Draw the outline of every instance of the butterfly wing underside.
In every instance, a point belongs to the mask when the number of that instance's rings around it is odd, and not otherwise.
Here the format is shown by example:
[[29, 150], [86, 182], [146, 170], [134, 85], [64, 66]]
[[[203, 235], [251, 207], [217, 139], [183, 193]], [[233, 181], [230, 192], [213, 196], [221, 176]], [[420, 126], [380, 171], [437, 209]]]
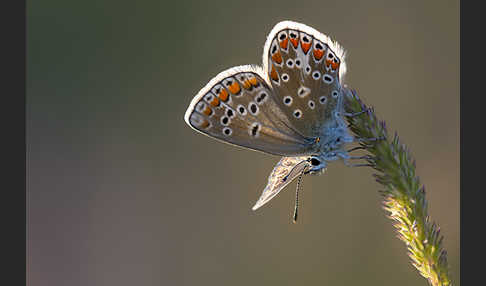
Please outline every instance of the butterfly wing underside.
[[276, 155], [291, 156], [306, 154], [311, 147], [312, 140], [305, 137], [292, 128], [289, 120], [275, 101], [274, 92], [263, 77], [261, 68], [250, 66], [240, 66], [224, 71], [211, 80], [194, 98], [186, 112], [185, 120], [191, 127], [204, 134], [224, 142]]
[[269, 176], [267, 185], [263, 191], [260, 197], [252, 209], [255, 210], [259, 208], [265, 204], [273, 198], [286, 186], [305, 171], [306, 169], [310, 167], [310, 163], [305, 159], [309, 158], [304, 156], [305, 157], [283, 157], [276, 165]]
[[319, 136], [322, 126], [333, 121], [334, 112], [342, 107], [342, 93], [341, 82], [345, 72], [344, 52], [340, 45], [325, 35], [312, 28], [302, 24], [289, 21], [284, 21], [279, 23], [273, 28], [268, 37], [264, 48], [263, 61], [264, 71], [269, 75], [268, 79], [272, 86], [277, 103], [290, 120], [293, 127], [303, 135], [309, 137]]

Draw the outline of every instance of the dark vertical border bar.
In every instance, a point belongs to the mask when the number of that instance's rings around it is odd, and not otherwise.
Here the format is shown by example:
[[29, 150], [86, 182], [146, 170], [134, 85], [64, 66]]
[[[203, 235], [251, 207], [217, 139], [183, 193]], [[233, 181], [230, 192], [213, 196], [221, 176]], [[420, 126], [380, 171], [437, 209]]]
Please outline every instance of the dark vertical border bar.
[[485, 122], [485, 107], [483, 103], [485, 95], [484, 80], [484, 71], [485, 59], [483, 55], [485, 50], [484, 37], [484, 21], [485, 17], [482, 2], [460, 0], [460, 126], [460, 162], [461, 166], [460, 171], [460, 273], [460, 285], [484, 285], [484, 234], [485, 204], [484, 195], [486, 191], [484, 179], [486, 175], [484, 164], [484, 146], [485, 142], [483, 137]]
[[462, 0], [459, 5], [460, 13], [459, 17], [460, 33], [460, 94], [460, 128], [460, 169], [459, 173], [460, 177], [460, 211], [459, 209], [460, 217], [460, 227], [459, 225], [460, 233], [460, 249], [459, 253], [460, 259], [460, 284], [465, 286], [464, 281], [463, 263], [464, 261], [463, 257], [464, 245], [464, 210], [464, 192], [465, 187], [463, 174], [464, 168], [464, 135], [463, 129], [464, 119], [464, 102], [463, 98], [464, 94], [463, 79], [463, 74], [464, 68], [463, 61], [464, 59], [463, 54], [463, 50], [464, 46], [463, 44], [464, 34], [463, 36], [464, 23], [463, 19], [464, 5]]
[[0, 216], [2, 244], [2, 265], [0, 269], [2, 285], [26, 285], [26, 192], [26, 119], [25, 115], [26, 99], [26, 0], [11, 0], [2, 2], [0, 22], [1, 30], [2, 61], [1, 94], [2, 99], [0, 120], [2, 127], [1, 133], [2, 151], [2, 171], [0, 176], [2, 183]]

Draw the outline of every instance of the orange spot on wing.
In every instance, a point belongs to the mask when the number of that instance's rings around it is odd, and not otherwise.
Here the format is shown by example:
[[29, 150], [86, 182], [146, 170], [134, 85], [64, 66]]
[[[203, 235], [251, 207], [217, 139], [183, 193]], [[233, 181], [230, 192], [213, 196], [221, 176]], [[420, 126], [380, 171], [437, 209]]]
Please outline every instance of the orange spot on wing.
[[218, 96], [220, 100], [223, 100], [221, 101], [225, 102], [227, 101], [229, 96], [227, 91], [224, 89], [222, 89]]
[[253, 86], [257, 86], [258, 84], [257, 78], [255, 77], [253, 77], [249, 79], [249, 81]]
[[324, 55], [324, 51], [323, 50], [319, 50], [315, 49], [313, 51], [314, 56], [316, 60], [320, 60], [323, 56]]
[[339, 63], [331, 62], [331, 66], [333, 70], [337, 70], [338, 66], [339, 68]]
[[326, 59], [325, 63], [326, 61], [326, 66], [328, 67], [332, 64], [332, 60]]
[[280, 42], [280, 47], [285, 50], [287, 49], [288, 43], [288, 38], [286, 38]]
[[297, 48], [298, 46], [298, 42], [299, 42], [297, 38], [293, 39], [291, 38], [290, 40], [293, 45], [294, 48]]
[[204, 120], [200, 125], [200, 127], [204, 129], [208, 127], [209, 126], [209, 122], [206, 120]]
[[301, 41], [301, 45], [303, 50], [306, 55], [311, 46], [311, 43], [305, 43]]
[[250, 89], [252, 85], [250, 81], [251, 80], [245, 80], [243, 83], [243, 87], [246, 89]]
[[278, 79], [278, 75], [276, 71], [275, 70], [274, 66], [272, 64], [272, 69], [270, 75], [273, 80], [278, 81], [279, 77]]
[[206, 107], [203, 111], [204, 114], [208, 116], [210, 116], [212, 113], [211, 107], [210, 109], [207, 105]]
[[237, 83], [239, 82], [234, 81], [228, 88], [231, 93], [234, 94], [238, 94], [241, 89], [239, 84]]
[[210, 103], [211, 105], [215, 107], [219, 106], [220, 102], [218, 98], [217, 97], [213, 97], [213, 99]]
[[280, 64], [282, 63], [282, 57], [280, 53], [281, 52], [278, 52], [273, 55], [272, 56], [272, 60], [277, 63]]

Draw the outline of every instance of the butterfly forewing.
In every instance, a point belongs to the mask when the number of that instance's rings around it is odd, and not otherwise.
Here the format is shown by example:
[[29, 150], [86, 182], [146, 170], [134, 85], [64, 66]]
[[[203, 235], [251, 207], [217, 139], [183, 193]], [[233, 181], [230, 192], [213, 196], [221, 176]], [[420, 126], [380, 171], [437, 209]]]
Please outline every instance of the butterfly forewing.
[[264, 65], [276, 97], [275, 101], [291, 122], [292, 127], [299, 131], [305, 137], [316, 137], [325, 123], [330, 122], [334, 112], [339, 108], [341, 92], [341, 86], [340, 79], [344, 73], [345, 68], [342, 62], [344, 54], [338, 44], [332, 41], [328, 37], [305, 25], [287, 21], [280, 23], [274, 27], [267, 40], [264, 51]]
[[203, 133], [229, 143], [273, 154], [290, 156], [307, 153], [311, 147], [312, 140], [304, 137], [293, 129], [288, 119], [275, 101], [275, 96], [271, 88], [261, 75], [261, 71], [249, 65], [230, 69], [215, 77], [193, 100], [186, 113], [186, 121], [190, 126]]

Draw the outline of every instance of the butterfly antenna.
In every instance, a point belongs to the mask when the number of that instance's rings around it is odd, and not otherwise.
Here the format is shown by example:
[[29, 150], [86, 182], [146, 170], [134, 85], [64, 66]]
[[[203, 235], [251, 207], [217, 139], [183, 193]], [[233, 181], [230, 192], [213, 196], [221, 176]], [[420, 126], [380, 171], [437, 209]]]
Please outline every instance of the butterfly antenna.
[[293, 219], [293, 223], [295, 223], [297, 222], [298, 212], [298, 196], [301, 184], [302, 179], [304, 172], [305, 169], [304, 169], [299, 176], [296, 189], [296, 194], [295, 205]]

